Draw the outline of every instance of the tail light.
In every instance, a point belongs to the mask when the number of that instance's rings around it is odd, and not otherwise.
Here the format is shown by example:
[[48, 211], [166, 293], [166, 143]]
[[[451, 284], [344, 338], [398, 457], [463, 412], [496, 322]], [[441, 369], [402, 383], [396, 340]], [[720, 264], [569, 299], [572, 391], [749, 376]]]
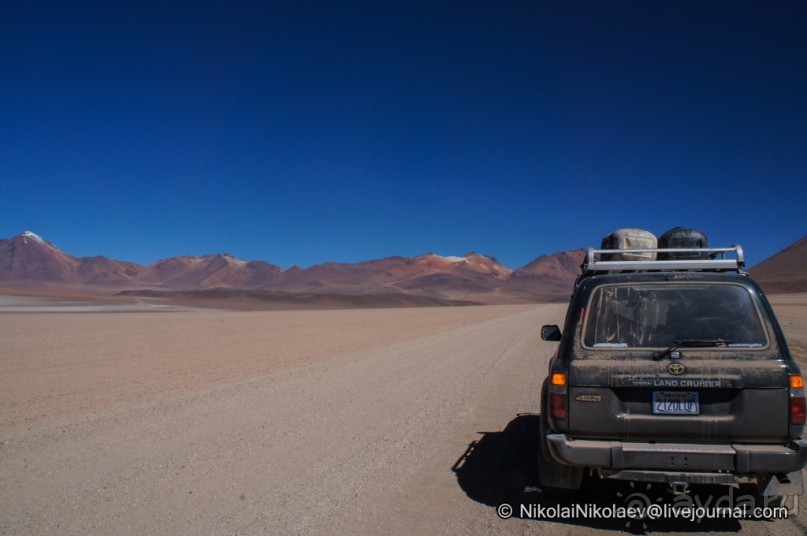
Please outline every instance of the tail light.
[[790, 420], [790, 424], [795, 425], [804, 425], [807, 421], [807, 401], [805, 400], [804, 383], [802, 376], [798, 375], [790, 375], [789, 380]]
[[566, 419], [568, 415], [567, 410], [567, 377], [565, 373], [552, 373], [549, 389], [549, 414], [552, 419]]

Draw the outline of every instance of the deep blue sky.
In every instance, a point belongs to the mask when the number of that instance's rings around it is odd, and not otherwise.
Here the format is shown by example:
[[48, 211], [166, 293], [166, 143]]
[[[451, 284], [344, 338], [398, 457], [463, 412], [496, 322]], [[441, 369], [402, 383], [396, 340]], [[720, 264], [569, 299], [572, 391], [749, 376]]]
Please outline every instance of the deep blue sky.
[[31, 229], [77, 257], [100, 254], [146, 264], [173, 255], [225, 252], [286, 267], [329, 261], [353, 262], [392, 255], [485, 253], [515, 269], [544, 253], [593, 245], [614, 228], [639, 226], [659, 234], [678, 224], [706, 230], [714, 246], [742, 242], [752, 265], [807, 234], [807, 12], [806, 2], [676, 1], [507, 2], [267, 1], [0, 1], [0, 238]]

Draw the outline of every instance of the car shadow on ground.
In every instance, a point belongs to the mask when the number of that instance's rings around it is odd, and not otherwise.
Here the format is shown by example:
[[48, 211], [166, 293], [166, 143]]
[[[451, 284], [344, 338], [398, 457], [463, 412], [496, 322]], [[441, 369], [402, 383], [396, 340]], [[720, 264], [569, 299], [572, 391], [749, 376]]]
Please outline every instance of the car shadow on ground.
[[[579, 514], [588, 504], [591, 511], [599, 508], [603, 516], [619, 507], [645, 508], [653, 505], [673, 507], [702, 506], [734, 507], [750, 503], [751, 497], [750, 491], [706, 486], [694, 488], [688, 496], [674, 496], [668, 491], [667, 486], [604, 480], [594, 477], [586, 478], [582, 489], [559, 496], [543, 492], [538, 479], [538, 457], [540, 450], [540, 416], [533, 414], [520, 414], [501, 431], [481, 433], [481, 437], [471, 443], [452, 468], [459, 485], [470, 499], [492, 507], [491, 515], [497, 515], [497, 508], [504, 503], [512, 506], [512, 518], [535, 519], [601, 529], [639, 533], [650, 531], [703, 532], [718, 531], [740, 531], [743, 525], [751, 523], [771, 523], [770, 519], [741, 520], [701, 517], [694, 519], [644, 519], [624, 517], [598, 518], [587, 518]], [[558, 512], [562, 509], [576, 509], [579, 515], [565, 519], [555, 518], [553, 509]], [[551, 515], [535, 516], [542, 513]]]

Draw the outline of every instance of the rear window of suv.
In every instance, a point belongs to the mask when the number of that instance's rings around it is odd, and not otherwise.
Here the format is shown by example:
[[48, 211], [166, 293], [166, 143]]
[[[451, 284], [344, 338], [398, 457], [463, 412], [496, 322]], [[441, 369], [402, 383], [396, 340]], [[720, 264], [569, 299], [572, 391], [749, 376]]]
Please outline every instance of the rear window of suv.
[[591, 348], [667, 348], [682, 340], [726, 341], [727, 347], [761, 348], [768, 344], [760, 319], [759, 312], [748, 290], [740, 285], [705, 283], [701, 284], [618, 284], [601, 286], [594, 290], [588, 304], [583, 341], [585, 346]]

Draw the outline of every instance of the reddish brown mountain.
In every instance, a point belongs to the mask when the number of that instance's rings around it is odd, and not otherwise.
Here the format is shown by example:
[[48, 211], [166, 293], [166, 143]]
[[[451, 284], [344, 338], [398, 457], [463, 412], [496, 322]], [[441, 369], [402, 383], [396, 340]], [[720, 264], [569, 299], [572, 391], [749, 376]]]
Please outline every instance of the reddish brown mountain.
[[446, 257], [430, 254], [414, 258], [415, 264], [428, 268], [395, 283], [395, 287], [417, 293], [444, 298], [463, 299], [479, 299], [489, 302], [510, 301], [499, 295], [512, 271], [490, 257], [471, 252], [462, 257]]
[[16, 282], [25, 283], [41, 282], [46, 283], [70, 283], [79, 261], [67, 254], [49, 242], [29, 231], [25, 231], [21, 234], [9, 239], [0, 240], [0, 281], [7, 284]]
[[282, 271], [279, 267], [260, 261], [243, 261], [226, 254], [197, 257], [182, 257], [166, 259], [145, 267], [132, 263], [113, 260], [102, 256], [79, 258], [71, 256], [41, 237], [28, 231], [9, 239], [0, 240], [0, 283], [14, 286], [81, 286], [135, 288], [140, 287], [159, 287], [185, 289], [226, 288], [254, 288], [266, 285]]
[[75, 274], [75, 279], [77, 283], [87, 285], [110, 286], [128, 286], [135, 283], [143, 271], [143, 267], [137, 264], [109, 259], [102, 256], [96, 256], [77, 259], [78, 263]]
[[369, 284], [374, 286], [381, 285], [395, 280], [408, 259], [401, 257], [392, 257], [357, 263], [326, 263], [315, 265], [305, 269], [295, 266], [283, 272], [270, 283], [267, 287], [276, 290], [299, 291], [350, 290], [364, 290]]
[[9, 285], [34, 286], [80, 286], [87, 285], [110, 286], [125, 286], [134, 282], [142, 271], [142, 267], [132, 263], [117, 261], [100, 256], [96, 257], [76, 258], [66, 253], [48, 241], [29, 231], [25, 231], [18, 236], [0, 241], [0, 282]]
[[450, 281], [453, 287], [466, 285], [485, 292], [489, 291], [489, 287], [500, 286], [511, 271], [492, 258], [473, 253], [460, 257], [446, 257], [430, 253], [412, 258], [394, 257], [355, 263], [324, 263], [305, 269], [293, 267], [280, 275], [266, 287], [278, 290], [362, 292], [373, 289], [378, 290], [404, 289], [430, 295], [441, 295], [438, 291], [446, 288], [446, 283]]
[[255, 288], [265, 285], [282, 272], [281, 268], [262, 261], [245, 261], [226, 254], [218, 254], [198, 257], [178, 257], [161, 260], [144, 268], [138, 283], [174, 289], [242, 288]]
[[508, 282], [508, 289], [510, 293], [542, 301], [549, 300], [553, 301], [566, 299], [571, 293], [575, 280], [580, 273], [580, 268], [586, 253], [585, 248], [572, 251], [564, 252], [558, 252], [552, 255], [544, 255], [513, 272]]
[[772, 256], [747, 271], [761, 284], [766, 292], [771, 293], [807, 292], [807, 273], [803, 268], [807, 259], [807, 235], [778, 253]]

